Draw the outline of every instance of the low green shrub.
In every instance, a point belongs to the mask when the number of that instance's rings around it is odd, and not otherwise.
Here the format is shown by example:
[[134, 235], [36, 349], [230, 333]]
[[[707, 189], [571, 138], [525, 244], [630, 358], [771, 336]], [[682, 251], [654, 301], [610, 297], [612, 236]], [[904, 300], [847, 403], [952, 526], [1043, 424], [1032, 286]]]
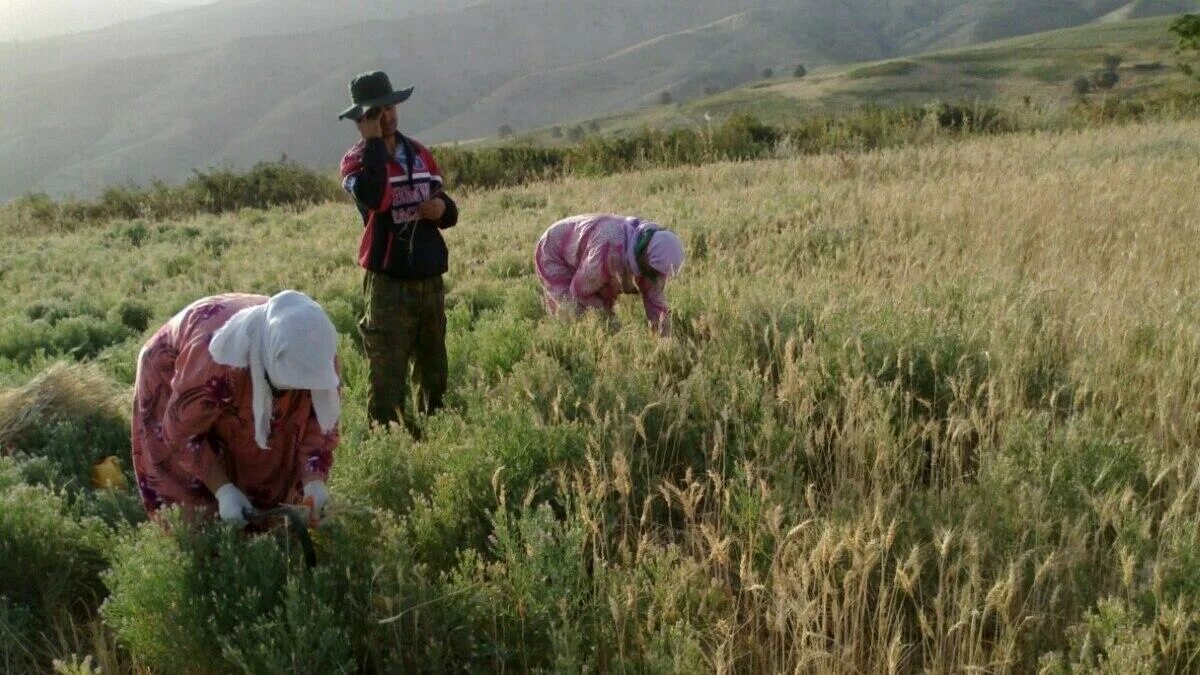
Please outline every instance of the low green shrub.
[[371, 610], [368, 603], [374, 573], [366, 561], [373, 549], [364, 537], [374, 538], [380, 532], [368, 522], [357, 522], [348, 517], [317, 532], [318, 567], [305, 570], [296, 544], [282, 530], [250, 537], [217, 521], [189, 525], [178, 511], [165, 515], [165, 525], [149, 523], [120, 537], [114, 547], [110, 569], [103, 577], [111, 593], [100, 612], [138, 662], [163, 672], [359, 672], [359, 656], [379, 651], [372, 634]]

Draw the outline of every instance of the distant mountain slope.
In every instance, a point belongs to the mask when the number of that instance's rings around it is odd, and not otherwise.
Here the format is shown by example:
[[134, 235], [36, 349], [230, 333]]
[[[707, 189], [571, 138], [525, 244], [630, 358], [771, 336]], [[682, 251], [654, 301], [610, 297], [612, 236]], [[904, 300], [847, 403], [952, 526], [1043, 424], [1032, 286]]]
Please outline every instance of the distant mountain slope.
[[404, 128], [425, 140], [442, 141], [491, 135], [503, 123], [519, 130], [639, 108], [668, 92], [681, 99], [755, 80], [767, 66], [783, 73], [800, 61], [812, 66], [899, 56], [1045, 28], [1111, 20], [1115, 13], [1178, 12], [1177, 0], [885, 0], [449, 0], [363, 0], [351, 4], [327, 0], [223, 0], [211, 5], [155, 16], [87, 33], [0, 48], [0, 201], [32, 190], [87, 194], [119, 181], [179, 180], [195, 169], [224, 163], [239, 167], [283, 154], [312, 165], [331, 166], [355, 135], [352, 127], [334, 118], [346, 101], [346, 82], [356, 72], [384, 66], [399, 84], [416, 84], [419, 93], [402, 110]]
[[[263, 36], [299, 35], [336, 29], [372, 20], [387, 21], [433, 12], [446, 11], [469, 4], [474, 0], [359, 0], [343, 3], [330, 0], [223, 0], [214, 3], [109, 26], [83, 34], [59, 36], [26, 44], [0, 44], [0, 84], [22, 80], [63, 70], [90, 66], [105, 61], [169, 54], [180, 54], [200, 50], [218, 50], [241, 39]], [[135, 4], [150, 0], [102, 0], [106, 4]], [[70, 0], [71, 2], [90, 3], [96, 0]]]
[[[564, 124], [568, 128], [585, 121], [609, 135], [642, 129], [701, 125], [739, 113], [750, 113], [769, 123], [787, 125], [814, 114], [836, 113], [867, 104], [883, 105], [920, 104], [939, 99], [945, 101], [994, 101], [1017, 109], [1028, 96], [1034, 105], [1073, 104], [1075, 97], [1070, 82], [1099, 68], [1106, 54], [1123, 57], [1120, 83], [1108, 96], [1125, 96], [1188, 82], [1171, 64], [1176, 43], [1168, 30], [1170, 17], [1128, 21], [1107, 20], [1100, 23], [891, 60], [817, 68], [804, 79], [791, 78], [789, 72], [714, 95], [690, 98], [673, 105], [648, 104], [639, 110], [590, 120], [582, 118]], [[557, 142], [546, 128], [522, 136], [523, 140], [545, 143]]]
[[1165, 14], [1185, 13], [1200, 11], [1200, 5], [1194, 0], [1134, 0], [1102, 17], [1101, 21], [1121, 21], [1158, 16]]
[[0, 42], [24, 41], [96, 29], [123, 22], [142, 18], [213, 0], [63, 0], [4, 0], [0, 5]]
[[[769, 10], [740, 13], [711, 24], [659, 37], [587, 63], [531, 74], [506, 83], [464, 113], [452, 117], [426, 131], [431, 139], [440, 140], [469, 137], [505, 124], [527, 128], [580, 117], [597, 116], [655, 102], [664, 91], [678, 97], [700, 96], [707, 87], [724, 88], [758, 78], [762, 68], [803, 61], [828, 63], [866, 57], [882, 57], [886, 53], [872, 35], [864, 33], [849, 10], [817, 12], [808, 6], [789, 11]], [[832, 35], [840, 36], [837, 42], [826, 38]]]

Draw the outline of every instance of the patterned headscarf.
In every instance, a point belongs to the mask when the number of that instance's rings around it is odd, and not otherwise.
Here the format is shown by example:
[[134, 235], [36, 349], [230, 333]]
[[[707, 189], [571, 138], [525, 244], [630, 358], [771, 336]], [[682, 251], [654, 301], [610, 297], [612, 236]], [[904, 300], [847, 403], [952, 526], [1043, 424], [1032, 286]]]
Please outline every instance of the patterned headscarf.
[[210, 353], [218, 364], [250, 369], [253, 387], [252, 395], [256, 442], [263, 450], [267, 449], [273, 408], [272, 386], [278, 389], [311, 391], [313, 409], [323, 433], [331, 431], [340, 417], [339, 379], [334, 368], [338, 337], [336, 330], [322, 308], [308, 296], [295, 291], [284, 291], [274, 296], [265, 304], [241, 310], [216, 332], [209, 346]]
[[681, 272], [685, 259], [685, 254], [681, 240], [676, 234], [667, 230], [658, 230], [650, 240], [647, 250], [647, 256], [650, 266], [668, 278], [676, 276]]
[[680, 238], [672, 232], [664, 229], [656, 223], [642, 221], [635, 218], [628, 218], [627, 222], [626, 239], [626, 263], [630, 272], [636, 276], [643, 276], [637, 261], [639, 244], [646, 236], [650, 239], [646, 246], [647, 258], [651, 267], [666, 277], [673, 277], [678, 275], [682, 269], [686, 256]]

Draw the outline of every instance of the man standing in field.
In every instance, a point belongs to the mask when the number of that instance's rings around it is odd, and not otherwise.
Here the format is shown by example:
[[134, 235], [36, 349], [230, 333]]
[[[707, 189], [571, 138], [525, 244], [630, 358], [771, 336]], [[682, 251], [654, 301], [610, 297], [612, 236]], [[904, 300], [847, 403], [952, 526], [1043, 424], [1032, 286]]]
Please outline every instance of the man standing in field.
[[408, 371], [411, 360], [420, 386], [420, 412], [429, 415], [442, 406], [448, 367], [445, 341], [446, 323], [443, 276], [448, 269], [448, 251], [440, 230], [455, 226], [459, 214], [454, 201], [443, 192], [443, 178], [430, 150], [398, 132], [396, 106], [409, 98], [413, 89], [393, 90], [387, 74], [377, 71], [357, 75], [349, 84], [353, 104], [338, 117], [354, 121], [362, 138], [345, 155], [341, 163], [342, 186], [354, 197], [365, 226], [359, 249], [359, 263], [365, 270], [366, 312], [359, 325], [369, 365], [368, 412], [373, 423], [386, 425], [401, 419], [415, 438], [421, 435], [414, 416], [407, 411]]

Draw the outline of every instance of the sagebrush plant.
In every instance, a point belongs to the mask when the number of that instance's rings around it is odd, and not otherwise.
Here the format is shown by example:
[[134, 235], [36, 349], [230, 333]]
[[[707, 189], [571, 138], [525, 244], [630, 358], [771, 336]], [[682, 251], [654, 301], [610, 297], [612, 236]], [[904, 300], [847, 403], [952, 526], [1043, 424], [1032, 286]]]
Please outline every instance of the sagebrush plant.
[[[745, 111], [722, 115], [722, 121], [697, 128], [642, 129], [580, 135], [568, 145], [541, 146], [529, 140], [494, 146], [462, 148], [456, 144], [434, 148], [439, 164], [450, 185], [459, 191], [510, 187], [574, 176], [604, 176], [648, 169], [835, 152], [852, 152], [909, 146], [972, 135], [1046, 131], [1105, 126], [1145, 120], [1195, 118], [1196, 95], [1169, 89], [1139, 96], [1107, 96], [1095, 103], [1085, 100], [1062, 110], [1060, 106], [999, 106], [977, 100], [891, 106], [865, 105], [849, 113], [800, 116], [790, 113], [787, 124], [767, 124]], [[152, 236], [147, 223], [246, 210], [301, 209], [318, 204], [349, 201], [334, 175], [302, 166], [284, 158], [277, 162], [261, 162], [241, 173], [230, 169], [195, 170], [192, 178], [177, 186], [154, 181], [148, 186], [128, 185], [108, 188], [98, 198], [56, 200], [43, 193], [28, 194], [0, 208], [0, 231], [15, 235], [25, 231], [66, 230], [118, 221], [114, 234], [138, 246]], [[39, 332], [20, 334], [29, 356], [41, 344], [51, 351], [62, 350], [62, 338], [42, 327]], [[205, 237], [205, 249], [216, 257], [232, 242], [219, 232]], [[137, 326], [139, 314], [119, 307], [115, 314], [127, 328]], [[86, 326], [73, 328], [101, 334], [98, 341], [120, 341], [102, 327]], [[12, 349], [0, 343], [0, 355]], [[905, 62], [875, 67], [887, 69]]]
[[[103, 551], [107, 527], [96, 518], [73, 516], [62, 496], [44, 487], [27, 485], [13, 480], [1, 478], [0, 507], [0, 575], [0, 664], [13, 671], [29, 669], [42, 662], [54, 640], [53, 635], [79, 618], [86, 617], [104, 595], [99, 575], [104, 566]], [[10, 472], [10, 461], [0, 457], [0, 471]]]
[[[449, 308], [450, 396], [418, 444], [401, 429], [369, 430], [365, 421], [365, 361], [353, 329], [363, 301], [354, 252], [362, 224], [347, 204], [202, 215], [163, 223], [135, 219], [69, 232], [20, 232], [3, 259], [4, 279], [20, 279], [0, 300], [4, 326], [91, 316], [127, 331], [86, 358], [123, 390], [132, 385], [132, 360], [147, 334], [192, 300], [216, 292], [306, 291], [327, 307], [343, 336], [344, 437], [331, 480], [335, 516], [316, 534], [319, 564], [306, 572], [292, 542], [280, 534], [245, 538], [220, 525], [139, 525], [73, 506], [73, 489], [13, 460], [0, 478], [0, 498], [24, 509], [15, 545], [76, 561], [75, 612], [39, 619], [45, 607], [26, 596], [6, 598], [0, 629], [28, 636], [3, 657], [73, 668], [90, 655], [113, 670], [443, 672], [447, 671], [792, 672], [1189, 672], [1200, 668], [1200, 550], [1195, 537], [1200, 411], [1200, 275], [1192, 260], [1200, 242], [1195, 181], [1200, 124], [1178, 121], [1051, 133], [942, 137], [920, 146], [648, 170], [602, 178], [578, 177], [468, 194], [450, 241]], [[680, 232], [691, 254], [684, 275], [669, 286], [675, 336], [654, 339], [632, 298], [622, 301], [616, 334], [594, 316], [573, 323], [544, 316], [530, 259], [537, 236], [557, 218], [590, 210], [637, 214]], [[14, 353], [2, 361], [4, 381], [18, 385], [50, 366], [47, 355]], [[5, 448], [47, 471], [65, 461], [71, 439], [50, 453]]]

